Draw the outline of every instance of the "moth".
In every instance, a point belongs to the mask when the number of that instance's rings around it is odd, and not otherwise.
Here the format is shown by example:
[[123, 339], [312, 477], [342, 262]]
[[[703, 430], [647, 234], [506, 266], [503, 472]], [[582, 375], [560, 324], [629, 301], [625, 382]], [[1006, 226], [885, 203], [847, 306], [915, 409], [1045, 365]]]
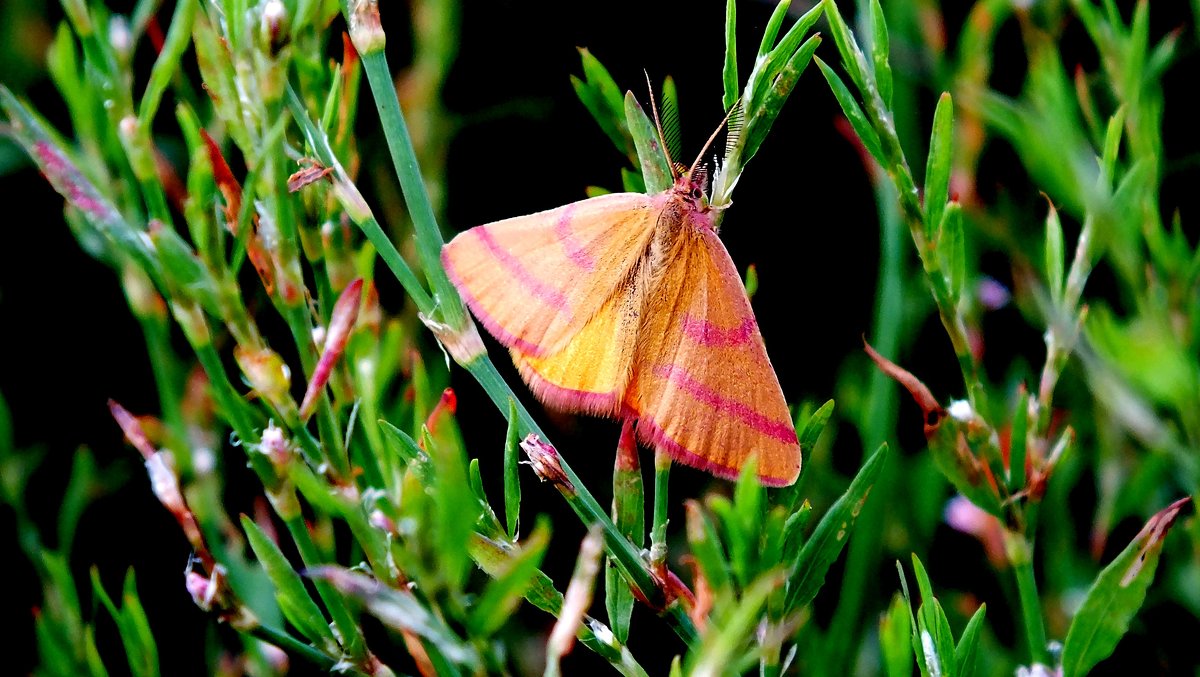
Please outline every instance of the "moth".
[[478, 226], [461, 233], [443, 248], [442, 263], [473, 314], [509, 351], [524, 380], [543, 403], [556, 410], [636, 420], [638, 439], [675, 460], [725, 478], [735, 478], [749, 458], [755, 455], [760, 482], [778, 487], [793, 483], [800, 472], [801, 452], [792, 420], [737, 270], [717, 233], [717, 210], [706, 197], [707, 169], [700, 165], [704, 150], [687, 170], [670, 162], [674, 185], [658, 194], [627, 192], [596, 196], [553, 209]]

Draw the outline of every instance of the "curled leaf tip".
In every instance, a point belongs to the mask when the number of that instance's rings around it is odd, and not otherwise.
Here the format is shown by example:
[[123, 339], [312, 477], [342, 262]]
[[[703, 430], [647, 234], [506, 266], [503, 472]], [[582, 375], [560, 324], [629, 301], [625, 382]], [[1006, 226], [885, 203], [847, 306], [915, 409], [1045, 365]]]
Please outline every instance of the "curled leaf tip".
[[865, 351], [882, 371], [905, 388], [910, 394], [923, 412], [925, 433], [927, 437], [933, 434], [946, 414], [946, 410], [939, 404], [928, 387], [910, 372], [879, 354], [864, 338], [863, 342]]

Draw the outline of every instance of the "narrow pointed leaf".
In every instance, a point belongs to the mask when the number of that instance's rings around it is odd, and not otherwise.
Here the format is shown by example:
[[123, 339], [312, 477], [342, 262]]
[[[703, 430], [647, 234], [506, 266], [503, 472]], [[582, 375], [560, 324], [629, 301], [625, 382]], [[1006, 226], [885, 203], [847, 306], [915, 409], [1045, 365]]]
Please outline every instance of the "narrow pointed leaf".
[[791, 0], [781, 0], [776, 6], [768, 22], [763, 34], [758, 53], [758, 58], [762, 58], [772, 51], [777, 39], [782, 23], [787, 16]]
[[300, 576], [292, 567], [278, 547], [247, 515], [241, 515], [241, 523], [255, 556], [263, 566], [275, 589], [275, 595], [285, 616], [305, 637], [327, 652], [336, 655], [339, 650], [339, 645], [319, 607], [312, 599]]
[[879, 631], [881, 652], [887, 677], [911, 677], [913, 661], [911, 634], [911, 612], [904, 598], [899, 594], [895, 594], [888, 611], [881, 618]]
[[468, 622], [468, 627], [474, 637], [488, 637], [496, 633], [509, 619], [533, 583], [549, 542], [549, 521], [542, 519], [537, 524], [530, 536], [521, 546], [517, 554], [510, 559], [500, 571], [493, 573], [494, 580], [488, 585], [472, 610]]
[[509, 423], [506, 437], [504, 453], [504, 482], [505, 522], [509, 539], [515, 540], [519, 532], [519, 523], [521, 499], [521, 491], [520, 480], [518, 471], [521, 452], [519, 447], [520, 433], [515, 401], [510, 400], [509, 415], [508, 419]]
[[940, 96], [935, 112], [929, 146], [924, 185], [924, 197], [926, 237], [936, 242], [940, 234], [936, 231], [941, 225], [944, 211], [949, 198], [948, 191], [953, 163], [953, 102], [951, 96], [947, 91]]
[[1044, 262], [1047, 282], [1051, 297], [1056, 305], [1061, 301], [1063, 293], [1065, 258], [1062, 224], [1056, 208], [1050, 202], [1045, 224]]
[[638, 103], [630, 91], [625, 98], [625, 115], [636, 149], [641, 171], [648, 193], [653, 194], [668, 189], [673, 183], [673, 175], [662, 148], [655, 126]]
[[868, 121], [857, 101], [838, 75], [818, 57], [813, 57], [825, 77], [847, 120], [869, 154], [881, 165], [885, 163], [878, 136]]
[[854, 523], [883, 467], [887, 454], [887, 445], [883, 443], [865, 463], [844, 494], [832, 505], [802, 549], [795, 568], [788, 580], [788, 600], [786, 605], [789, 610], [796, 610], [812, 601], [824, 581], [826, 573], [843, 548], [853, 528]]
[[975, 673], [980, 635], [986, 613], [987, 604], [981, 604], [969, 621], [962, 634], [955, 649], [956, 676], [961, 677], [972, 677]]
[[884, 14], [879, 0], [871, 0], [870, 6], [872, 33], [872, 55], [876, 83], [882, 100], [887, 107], [891, 108], [892, 96], [892, 74], [889, 61], [889, 54], [890, 48], [888, 30]]
[[727, 111], [738, 98], [739, 86], [736, 40], [736, 0], [727, 0], [726, 10], [725, 55], [723, 71], [723, 106]]
[[783, 575], [780, 571], [766, 573], [748, 586], [737, 605], [721, 625], [712, 627], [714, 634], [706, 637], [695, 660], [694, 666], [687, 674], [700, 675], [712, 675], [723, 674], [730, 664], [736, 661], [743, 646], [750, 638], [759, 621], [760, 615], [769, 595], [782, 584]]
[[1190, 498], [1185, 498], [1177, 501], [1153, 516], [1128, 546], [1097, 576], [1072, 622], [1064, 643], [1062, 657], [1063, 673], [1065, 677], [1084, 675], [1099, 662], [1109, 656], [1127, 630], [1133, 617], [1141, 606], [1155, 573], [1163, 542], [1170, 528]]
[[1022, 388], [1011, 426], [1009, 464], [1009, 488], [1011, 493], [1019, 492], [1024, 488], [1026, 476], [1027, 436], [1028, 424], [1028, 393]]
[[[632, 422], [626, 422], [622, 428], [617, 450], [613, 478], [613, 519], [619, 531], [636, 547], [642, 547], [645, 536], [645, 506], [644, 487]], [[628, 640], [630, 619], [635, 600], [631, 590], [614, 562], [609, 557], [605, 570], [605, 602], [610, 625], [619, 642], [623, 644]]]
[[731, 569], [715, 527], [701, 506], [697, 501], [689, 499], [685, 503], [687, 536], [690, 548], [697, 565], [716, 597], [731, 589], [732, 578]]
[[966, 287], [966, 257], [961, 208], [957, 202], [950, 202], [943, 213], [938, 242], [939, 249], [946, 267], [946, 281], [953, 298], [961, 299]]

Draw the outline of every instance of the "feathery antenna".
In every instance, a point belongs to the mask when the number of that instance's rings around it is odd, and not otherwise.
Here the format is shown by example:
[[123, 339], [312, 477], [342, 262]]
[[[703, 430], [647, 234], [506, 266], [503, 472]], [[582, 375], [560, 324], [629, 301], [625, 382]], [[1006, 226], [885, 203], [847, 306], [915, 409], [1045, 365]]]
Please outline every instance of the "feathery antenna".
[[722, 121], [714, 131], [702, 148], [696, 159], [688, 170], [689, 175], [697, 169], [705, 153], [712, 144], [734, 114], [737, 111], [741, 108], [741, 103], [739, 98], [729, 110]]
[[652, 85], [647, 71], [644, 72], [649, 93], [650, 103], [657, 132], [662, 150], [667, 160], [667, 164], [671, 169], [673, 180], [678, 178], [676, 167], [670, 155], [664, 136], [663, 129], [656, 104]]

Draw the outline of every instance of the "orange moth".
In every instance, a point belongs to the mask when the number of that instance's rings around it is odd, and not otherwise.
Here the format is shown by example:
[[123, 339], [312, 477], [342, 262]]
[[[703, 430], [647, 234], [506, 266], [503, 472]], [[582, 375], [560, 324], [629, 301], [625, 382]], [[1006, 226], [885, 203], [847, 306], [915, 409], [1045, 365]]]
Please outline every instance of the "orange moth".
[[675, 173], [674, 185], [658, 194], [616, 193], [593, 197], [553, 209], [475, 227], [456, 236], [442, 251], [443, 265], [475, 316], [510, 351], [519, 371], [537, 397], [553, 409], [636, 420], [639, 440], [678, 461], [732, 479], [751, 456], [756, 456], [759, 479], [765, 484], [779, 486], [793, 484], [800, 470], [801, 453], [793, 423], [736, 268], [716, 232], [717, 218], [704, 193], [707, 174], [698, 157], [689, 170]]

